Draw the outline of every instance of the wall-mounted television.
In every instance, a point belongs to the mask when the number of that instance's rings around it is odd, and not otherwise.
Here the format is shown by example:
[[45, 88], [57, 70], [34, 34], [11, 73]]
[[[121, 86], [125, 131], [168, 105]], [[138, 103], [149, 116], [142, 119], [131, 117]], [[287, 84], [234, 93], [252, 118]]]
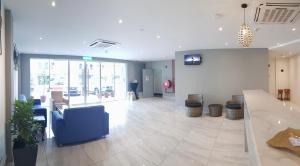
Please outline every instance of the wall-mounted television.
[[202, 61], [202, 58], [200, 54], [193, 54], [189, 55], [184, 55], [184, 64], [187, 65], [200, 65]]

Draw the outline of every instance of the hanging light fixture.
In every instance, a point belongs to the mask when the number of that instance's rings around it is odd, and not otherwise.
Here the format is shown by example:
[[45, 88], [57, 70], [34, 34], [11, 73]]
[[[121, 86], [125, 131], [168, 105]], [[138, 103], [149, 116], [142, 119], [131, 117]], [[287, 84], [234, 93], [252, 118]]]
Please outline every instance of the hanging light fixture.
[[238, 38], [239, 42], [244, 48], [249, 47], [250, 47], [251, 43], [252, 43], [253, 35], [252, 30], [251, 32], [250, 26], [245, 23], [245, 9], [249, 6], [246, 4], [242, 4], [241, 6], [244, 10], [244, 21], [240, 28], [240, 31], [238, 33]]

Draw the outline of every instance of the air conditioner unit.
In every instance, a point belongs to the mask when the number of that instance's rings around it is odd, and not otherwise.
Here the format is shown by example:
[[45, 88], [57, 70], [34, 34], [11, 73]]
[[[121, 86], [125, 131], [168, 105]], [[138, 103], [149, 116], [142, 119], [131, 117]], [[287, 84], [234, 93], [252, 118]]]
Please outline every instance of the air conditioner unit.
[[258, 24], [290, 24], [295, 23], [300, 14], [300, 0], [259, 0], [257, 3], [255, 11], [254, 22]]
[[98, 39], [94, 41], [89, 44], [89, 47], [94, 48], [101, 48], [105, 49], [113, 46], [119, 45], [120, 43], [112, 41], [100, 39]]

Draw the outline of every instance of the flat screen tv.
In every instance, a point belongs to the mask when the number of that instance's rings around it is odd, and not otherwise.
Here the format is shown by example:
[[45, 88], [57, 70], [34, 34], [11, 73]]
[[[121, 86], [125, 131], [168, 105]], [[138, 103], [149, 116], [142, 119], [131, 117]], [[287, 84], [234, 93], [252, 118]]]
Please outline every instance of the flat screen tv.
[[184, 55], [184, 64], [187, 65], [200, 65], [202, 60], [202, 58], [200, 54], [194, 54], [190, 55]]

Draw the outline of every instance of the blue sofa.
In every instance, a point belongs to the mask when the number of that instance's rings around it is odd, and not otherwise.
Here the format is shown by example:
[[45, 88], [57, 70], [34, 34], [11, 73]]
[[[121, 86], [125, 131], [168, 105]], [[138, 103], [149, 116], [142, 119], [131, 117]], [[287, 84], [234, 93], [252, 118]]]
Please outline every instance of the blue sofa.
[[55, 140], [57, 145], [61, 145], [78, 143], [92, 140], [104, 137], [109, 134], [109, 114], [104, 111], [104, 106], [91, 106], [87, 107], [82, 107], [65, 109], [63, 114], [58, 111], [52, 111], [52, 129], [55, 136]]

